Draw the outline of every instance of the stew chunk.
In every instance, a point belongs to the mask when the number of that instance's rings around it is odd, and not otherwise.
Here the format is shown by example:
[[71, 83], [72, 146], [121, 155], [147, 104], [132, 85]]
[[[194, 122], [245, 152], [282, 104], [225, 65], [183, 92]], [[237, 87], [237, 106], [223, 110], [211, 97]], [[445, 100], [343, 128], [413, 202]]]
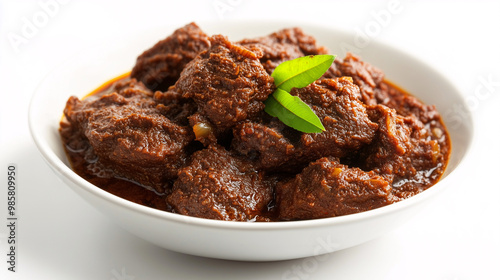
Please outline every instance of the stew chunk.
[[173, 206], [174, 211], [181, 214], [198, 217], [222, 220], [247, 221], [256, 218], [262, 211], [267, 210], [267, 205], [273, 197], [273, 189], [270, 183], [265, 180], [262, 173], [255, 171], [254, 167], [248, 161], [231, 156], [222, 146], [209, 146], [208, 148], [197, 152], [191, 157], [191, 163], [179, 171], [179, 177], [173, 187], [172, 194], [167, 197], [167, 203]]
[[269, 74], [281, 63], [285, 61], [308, 55], [326, 54], [329, 52], [325, 47], [316, 45], [316, 39], [309, 35], [305, 34], [301, 28], [286, 28], [263, 37], [240, 40], [239, 44], [249, 47], [253, 47], [257, 46], [263, 50], [263, 55], [260, 59], [264, 67]]
[[332, 217], [365, 211], [380, 207], [391, 203], [391, 186], [385, 179], [372, 172], [366, 172], [356, 168], [352, 168], [338, 163], [337, 159], [329, 158], [322, 158], [312, 163], [294, 178], [285, 183], [278, 184], [276, 188], [276, 198], [279, 211], [279, 218], [283, 220], [299, 220]]
[[[443, 162], [443, 157], [447, 152], [448, 146], [441, 146], [439, 140], [433, 134], [416, 116], [412, 115], [404, 117], [396, 113], [396, 110], [387, 107], [383, 105], [377, 105], [368, 108], [371, 118], [379, 123], [379, 129], [372, 143], [360, 152], [361, 157], [360, 162], [364, 169], [371, 170], [384, 177], [393, 185], [393, 192], [398, 198], [402, 199], [412, 196], [422, 191], [431, 186], [431, 182], [436, 180], [442, 174], [444, 167], [440, 162]], [[434, 166], [430, 170], [429, 166]]]
[[359, 97], [362, 102], [368, 105], [372, 105], [377, 104], [376, 93], [382, 84], [385, 75], [381, 70], [366, 62], [361, 60], [360, 57], [348, 52], [344, 59], [336, 58], [331, 68], [325, 73], [324, 77], [329, 78], [347, 76], [352, 78], [354, 83], [360, 88], [360, 93]]
[[178, 79], [182, 70], [187, 63], [196, 57], [199, 52], [208, 49], [210, 43], [206, 34], [194, 23], [191, 23], [177, 30], [171, 35], [155, 44], [153, 47], [147, 50], [137, 58], [136, 64], [132, 70], [131, 77], [143, 82], [150, 90], [159, 90], [164, 91]]
[[81, 101], [75, 97], [71, 97], [68, 101], [64, 112], [67, 120], [82, 133], [82, 137], [86, 138], [92, 147], [100, 162], [114, 172], [116, 176], [132, 180], [143, 185], [151, 187], [160, 192], [164, 191], [166, 181], [176, 177], [177, 170], [184, 162], [186, 157], [185, 146], [194, 138], [189, 127], [179, 126], [160, 113], [161, 109], [152, 98], [152, 92], [134, 79], [124, 84], [119, 84], [112, 90], [99, 96], [94, 96]]
[[[190, 122], [193, 127], [200, 126], [211, 127], [215, 134], [222, 132], [243, 120], [257, 116], [264, 108], [264, 101], [274, 90], [274, 83], [272, 78], [264, 69], [259, 60], [262, 54], [259, 48], [249, 49], [232, 43], [225, 37], [221, 35], [216, 35], [210, 38], [211, 46], [207, 51], [202, 52], [186, 66], [176, 84], [171, 90], [181, 94], [183, 98], [192, 98], [198, 107], [198, 112], [190, 118]], [[198, 140], [206, 143], [203, 139]]]

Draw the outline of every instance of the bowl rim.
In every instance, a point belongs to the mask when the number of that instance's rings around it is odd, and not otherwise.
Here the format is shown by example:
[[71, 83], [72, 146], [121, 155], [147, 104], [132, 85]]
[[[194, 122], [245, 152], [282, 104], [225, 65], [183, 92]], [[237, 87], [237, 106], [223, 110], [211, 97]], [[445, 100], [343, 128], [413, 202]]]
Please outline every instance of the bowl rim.
[[[39, 132], [36, 125], [37, 119], [35, 114], [39, 100], [44, 95], [40, 91], [51, 75], [61, 68], [73, 58], [87, 50], [83, 49], [64, 59], [44, 76], [35, 89], [28, 108], [28, 120], [29, 130], [33, 140], [43, 158], [53, 170], [68, 179], [81, 189], [121, 208], [126, 208], [137, 213], [158, 219], [167, 220], [171, 222], [211, 228], [241, 230], [284, 230], [305, 228], [328, 227], [346, 224], [387, 215], [423, 201], [428, 197], [440, 192], [448, 182], [458, 175], [463, 167], [465, 162], [469, 158], [475, 142], [475, 120], [474, 115], [467, 106], [467, 110], [468, 124], [470, 132], [468, 144], [463, 151], [463, 155], [456, 167], [452, 171], [430, 188], [414, 196], [386, 206], [362, 212], [341, 216], [309, 220], [266, 222], [248, 222], [215, 220], [189, 216], [163, 211], [138, 204], [112, 194], [92, 184], [78, 175], [57, 156]], [[389, 45], [383, 41], [374, 38], [369, 44], [376, 44], [392, 52], [396, 52], [417, 62], [432, 71], [456, 93], [461, 103], [466, 104], [464, 94], [442, 73], [425, 61], [408, 52]], [[318, 29], [351, 35], [353, 34], [340, 28], [298, 21], [267, 20], [259, 22], [263, 24], [297, 26], [306, 29]], [[253, 22], [249, 20], [226, 20], [222, 22], [218, 22], [214, 24], [233, 24], [244, 25]], [[197, 24], [203, 28], [203, 24], [214, 25], [212, 21], [198, 21]], [[165, 25], [157, 28], [167, 28]], [[453, 153], [453, 146], [450, 155]]]

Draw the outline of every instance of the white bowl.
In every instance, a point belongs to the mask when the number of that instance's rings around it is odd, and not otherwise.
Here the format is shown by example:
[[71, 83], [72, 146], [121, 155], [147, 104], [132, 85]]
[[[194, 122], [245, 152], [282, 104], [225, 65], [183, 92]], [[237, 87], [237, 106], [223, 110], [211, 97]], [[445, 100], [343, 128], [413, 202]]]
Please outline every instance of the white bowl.
[[[457, 105], [467, 110], [464, 100], [457, 89], [445, 78], [424, 62], [401, 51], [375, 41], [360, 50], [362, 59], [376, 65], [385, 72], [387, 78], [427, 103], [436, 105], [449, 129], [453, 148], [446, 172], [437, 184], [420, 194], [401, 202], [366, 212], [338, 217], [313, 220], [288, 222], [254, 223], [219, 221], [184, 216], [161, 211], [136, 204], [108, 193], [86, 181], [72, 171], [66, 158], [58, 132], [59, 123], [65, 103], [70, 95], [84, 96], [106, 81], [131, 69], [140, 53], [168, 35], [179, 25], [111, 39], [82, 52], [50, 73], [37, 88], [30, 105], [29, 122], [32, 137], [45, 160], [58, 176], [79, 195], [117, 224], [132, 233], [159, 246], [175, 251], [194, 255], [224, 259], [257, 261], [282, 260], [318, 255], [339, 250], [360, 244], [384, 234], [406, 221], [452, 181], [470, 149], [473, 137], [473, 123], [469, 112], [460, 113], [453, 110]], [[209, 34], [224, 34], [234, 41], [245, 37], [262, 36], [286, 27], [296, 26], [296, 23], [276, 22], [225, 22], [199, 23], [200, 27]], [[346, 46], [356, 47], [354, 35], [331, 28], [299, 24], [303, 29], [341, 58], [345, 55]]]

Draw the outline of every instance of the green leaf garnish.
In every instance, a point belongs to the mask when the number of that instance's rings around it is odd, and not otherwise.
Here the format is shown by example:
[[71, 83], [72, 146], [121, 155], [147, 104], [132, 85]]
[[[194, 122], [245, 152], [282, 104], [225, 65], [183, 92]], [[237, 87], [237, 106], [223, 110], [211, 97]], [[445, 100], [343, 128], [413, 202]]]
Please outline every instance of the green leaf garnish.
[[329, 68], [335, 59], [335, 55], [316, 55], [314, 56], [306, 56], [284, 62], [277, 66], [271, 75], [274, 79], [274, 82], [277, 87], [286, 91], [290, 92], [293, 87], [300, 88], [307, 86], [321, 77]]
[[286, 125], [303, 132], [308, 133], [320, 133], [325, 130], [325, 129], [321, 122], [317, 116], [308, 105], [303, 102], [299, 97], [290, 95], [289, 93], [279, 88], [265, 101], [265, 111], [272, 116], [277, 117]]
[[265, 112], [272, 116], [281, 120], [284, 124], [302, 132], [309, 133], [320, 133], [325, 130], [320, 120], [310, 107], [297, 96], [293, 96], [289, 93], [292, 88], [302, 88], [312, 83], [321, 77], [329, 68], [335, 59], [335, 55], [318, 55], [314, 56], [307, 56], [284, 62], [277, 66], [271, 75], [277, 88], [268, 98], [265, 102]]

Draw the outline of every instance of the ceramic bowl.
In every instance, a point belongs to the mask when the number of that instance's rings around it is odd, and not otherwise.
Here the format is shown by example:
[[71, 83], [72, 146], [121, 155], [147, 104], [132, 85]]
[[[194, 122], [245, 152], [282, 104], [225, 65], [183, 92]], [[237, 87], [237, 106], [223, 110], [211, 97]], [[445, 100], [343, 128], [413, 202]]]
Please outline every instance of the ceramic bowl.
[[129, 71], [133, 67], [136, 57], [155, 43], [173, 32], [178, 26], [167, 27], [110, 38], [80, 52], [50, 73], [41, 83], [33, 96], [29, 111], [29, 123], [32, 136], [44, 159], [62, 181], [80, 196], [112, 221], [139, 237], [170, 250], [194, 255], [231, 260], [262, 261], [291, 259], [319, 255], [351, 247], [381, 236], [407, 221], [447, 186], [457, 182], [461, 167], [471, 146], [473, 138], [473, 123], [470, 113], [466, 111], [459, 113], [453, 110], [454, 106], [467, 107], [461, 94], [444, 76], [428, 65], [426, 61], [374, 40], [359, 47], [355, 35], [331, 27], [281, 22], [223, 22], [198, 23], [207, 34], [226, 34], [232, 41], [247, 37], [262, 36], [286, 27], [300, 26], [308, 33], [316, 37], [319, 44], [325, 45], [342, 59], [346, 51], [352, 51], [360, 55], [362, 59], [382, 69], [386, 74], [387, 79], [405, 89], [428, 104], [434, 104], [441, 113], [452, 140], [452, 152], [446, 172], [438, 183], [422, 193], [401, 202], [366, 212], [338, 217], [313, 220], [287, 222], [255, 223], [220, 221], [190, 217], [161, 211], [133, 203], [104, 191], [88, 182], [72, 171], [67, 160], [58, 132], [58, 127], [66, 100], [72, 95], [82, 97], [112, 78]]

